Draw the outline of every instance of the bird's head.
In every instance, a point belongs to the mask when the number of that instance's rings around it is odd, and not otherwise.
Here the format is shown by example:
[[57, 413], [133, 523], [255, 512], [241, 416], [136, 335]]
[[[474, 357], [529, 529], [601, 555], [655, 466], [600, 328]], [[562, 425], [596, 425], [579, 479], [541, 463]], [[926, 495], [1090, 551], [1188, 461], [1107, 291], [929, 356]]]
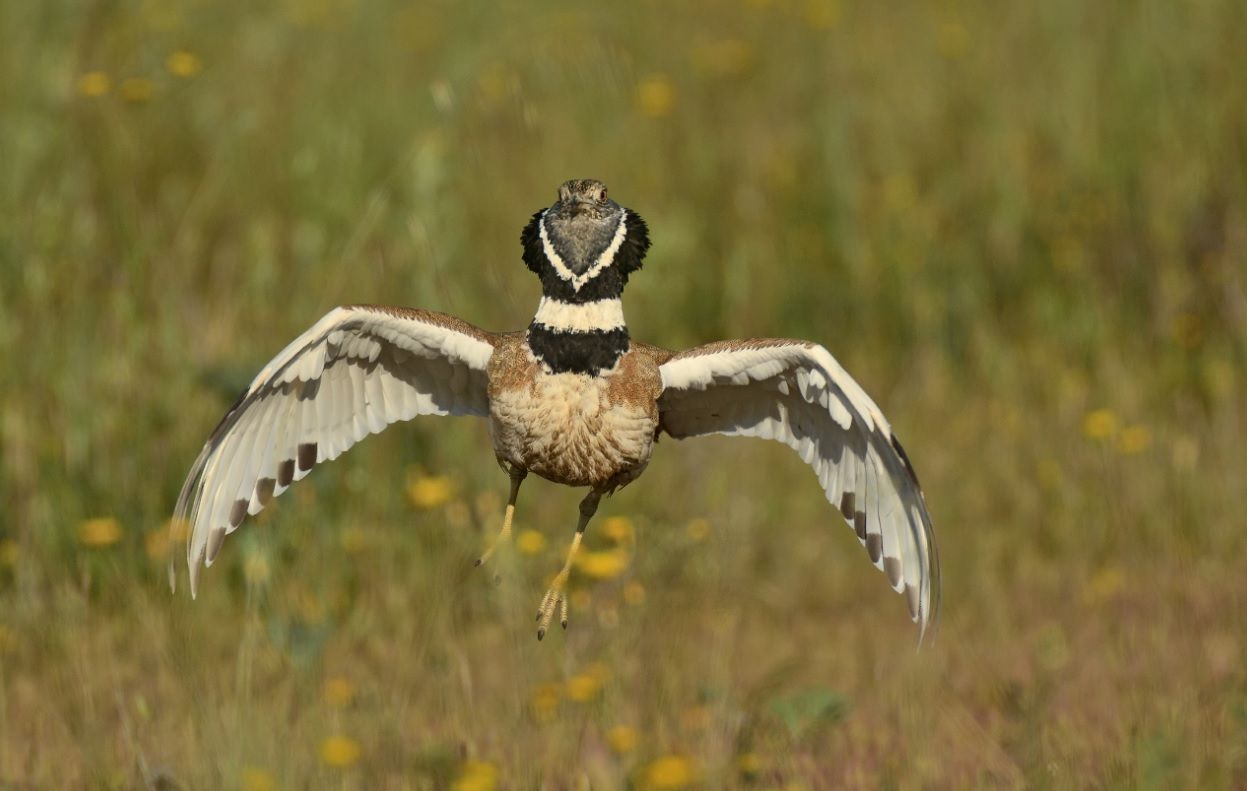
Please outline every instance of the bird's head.
[[647, 226], [638, 215], [609, 199], [606, 184], [592, 179], [578, 179], [565, 182], [559, 187], [557, 200], [551, 206], [536, 213], [522, 233], [523, 257], [529, 268], [541, 278], [546, 295], [569, 301], [586, 301], [619, 296], [629, 274], [640, 267], [649, 244]]

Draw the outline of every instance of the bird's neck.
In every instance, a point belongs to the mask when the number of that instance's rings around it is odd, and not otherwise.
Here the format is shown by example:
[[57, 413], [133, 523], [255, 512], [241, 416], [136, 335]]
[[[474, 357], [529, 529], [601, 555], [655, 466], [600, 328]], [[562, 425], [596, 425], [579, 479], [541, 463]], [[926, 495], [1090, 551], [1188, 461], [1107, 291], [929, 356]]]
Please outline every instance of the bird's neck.
[[528, 345], [534, 357], [552, 373], [577, 373], [595, 375], [613, 368], [629, 347], [629, 335], [624, 318], [620, 293], [613, 296], [585, 301], [566, 301], [550, 295], [543, 296], [526, 334]]

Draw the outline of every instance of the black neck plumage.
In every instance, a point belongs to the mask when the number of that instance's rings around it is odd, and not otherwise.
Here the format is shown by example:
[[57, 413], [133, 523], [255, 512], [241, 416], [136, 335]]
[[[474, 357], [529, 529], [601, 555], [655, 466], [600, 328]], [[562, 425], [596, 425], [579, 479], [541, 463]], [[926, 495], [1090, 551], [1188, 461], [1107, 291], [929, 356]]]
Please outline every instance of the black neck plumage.
[[650, 243], [646, 224], [640, 216], [630, 211], [625, 213], [625, 235], [609, 264], [583, 283], [577, 284], [558, 271], [548, 257], [541, 236], [540, 226], [545, 209], [533, 215], [521, 235], [523, 261], [540, 279], [544, 296], [570, 303], [582, 303], [620, 297], [630, 274], [640, 268]]
[[527, 330], [527, 343], [534, 357], [552, 373], [570, 373], [594, 375], [613, 369], [620, 359], [628, 350], [630, 342], [626, 326], [603, 330], [575, 331], [554, 329], [534, 321]]
[[625, 235], [611, 258], [595, 270], [585, 269], [582, 275], [569, 278], [567, 269], [556, 267], [547, 254], [548, 248], [541, 238], [541, 222], [544, 211], [536, 213], [521, 235], [524, 262], [541, 278], [543, 299], [527, 331], [527, 343], [534, 357], [550, 372], [596, 375], [613, 368], [628, 350], [630, 341], [620, 302], [629, 274], [640, 268], [649, 243], [647, 228], [643, 220], [632, 212], [624, 214]]

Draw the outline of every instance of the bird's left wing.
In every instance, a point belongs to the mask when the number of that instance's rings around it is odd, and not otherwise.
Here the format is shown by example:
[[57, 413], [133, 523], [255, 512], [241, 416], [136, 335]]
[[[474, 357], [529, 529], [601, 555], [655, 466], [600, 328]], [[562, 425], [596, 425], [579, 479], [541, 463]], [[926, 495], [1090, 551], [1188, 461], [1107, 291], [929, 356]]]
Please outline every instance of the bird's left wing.
[[[496, 337], [450, 315], [420, 310], [374, 306], [350, 306], [333, 309], [265, 366], [215, 428], [193, 465], [176, 504], [174, 520], [190, 529], [187, 550], [192, 595], [196, 593], [199, 570], [213, 562], [227, 533], [234, 532], [248, 514], [255, 514], [293, 482], [304, 477], [317, 463], [332, 460], [368, 434], [380, 432], [389, 424], [422, 415], [488, 415], [487, 368]], [[170, 561], [170, 584], [176, 581]]]
[[924, 634], [939, 605], [939, 567], [931, 521], [914, 470], [881, 411], [824, 347], [804, 341], [776, 339], [715, 342], [676, 354], [659, 366], [664, 388], [659, 400], [662, 428], [677, 439], [711, 433], [777, 439], [797, 451], [815, 471], [829, 501], [842, 512], [877, 567], [885, 571], [894, 590], [905, 593], [911, 614]]

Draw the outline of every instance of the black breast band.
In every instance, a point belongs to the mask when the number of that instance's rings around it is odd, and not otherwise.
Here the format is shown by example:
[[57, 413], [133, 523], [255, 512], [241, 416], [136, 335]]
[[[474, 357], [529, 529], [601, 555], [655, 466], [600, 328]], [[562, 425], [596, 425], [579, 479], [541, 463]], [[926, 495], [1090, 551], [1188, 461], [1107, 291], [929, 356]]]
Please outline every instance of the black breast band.
[[566, 331], [553, 329], [534, 322], [527, 330], [527, 342], [535, 357], [554, 373], [577, 373], [593, 375], [613, 367], [628, 349], [630, 342], [627, 327], [619, 327], [608, 330], [576, 331]]

